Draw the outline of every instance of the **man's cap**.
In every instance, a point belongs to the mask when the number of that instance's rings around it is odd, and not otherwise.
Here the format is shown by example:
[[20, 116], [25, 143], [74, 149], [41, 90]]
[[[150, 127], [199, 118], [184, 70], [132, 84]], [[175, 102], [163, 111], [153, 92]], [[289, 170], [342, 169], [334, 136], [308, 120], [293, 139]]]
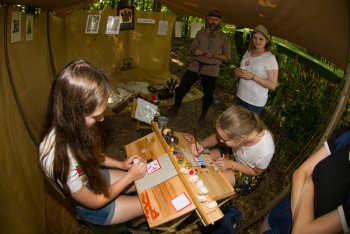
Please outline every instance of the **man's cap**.
[[263, 25], [259, 25], [255, 27], [253, 31], [253, 33], [257, 32], [263, 35], [267, 40], [268, 41], [270, 41], [270, 35], [268, 34], [268, 30]]
[[210, 16], [220, 18], [221, 20], [221, 13], [217, 10], [211, 10], [208, 14], [208, 18]]

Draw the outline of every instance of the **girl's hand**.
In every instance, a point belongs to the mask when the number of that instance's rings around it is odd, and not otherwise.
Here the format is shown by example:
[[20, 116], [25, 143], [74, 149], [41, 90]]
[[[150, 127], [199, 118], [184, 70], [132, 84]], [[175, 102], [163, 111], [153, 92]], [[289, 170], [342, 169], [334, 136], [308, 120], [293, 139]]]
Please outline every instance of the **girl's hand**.
[[254, 76], [254, 73], [250, 72], [247, 71], [247, 70], [240, 68], [236, 68], [235, 71], [235, 75], [240, 78], [242, 78], [246, 80], [252, 80]]
[[137, 155], [133, 155], [135, 156], [128, 157], [123, 161], [124, 169], [128, 170], [129, 169], [134, 165], [134, 161], [135, 159], [139, 159], [140, 163], [142, 161], [141, 157]]
[[143, 177], [145, 174], [147, 165], [148, 164], [143, 161], [140, 161], [140, 162], [136, 164], [131, 166], [129, 169], [127, 173], [130, 174], [131, 177], [133, 181]]
[[198, 143], [196, 144], [197, 143], [192, 143], [191, 146], [191, 151], [193, 155], [197, 157], [200, 156], [204, 149], [202, 145]]
[[232, 160], [228, 160], [224, 158], [220, 158], [218, 159], [213, 163], [218, 166], [219, 170], [224, 171], [230, 169], [232, 169], [232, 167], [234, 163], [234, 161]]

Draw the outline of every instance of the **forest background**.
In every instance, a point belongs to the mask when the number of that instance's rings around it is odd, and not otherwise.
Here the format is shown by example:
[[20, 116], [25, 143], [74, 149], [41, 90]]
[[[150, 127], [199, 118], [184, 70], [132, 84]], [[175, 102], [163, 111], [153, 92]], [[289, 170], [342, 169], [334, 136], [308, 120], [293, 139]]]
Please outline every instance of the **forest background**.
[[[276, 56], [279, 66], [278, 86], [274, 92], [270, 92], [268, 102], [261, 117], [274, 134], [276, 146], [276, 154], [264, 176], [262, 183], [254, 192], [236, 199], [234, 205], [244, 212], [241, 228], [242, 233], [256, 233], [257, 224], [261, 221], [263, 210], [272, 205], [272, 201], [283, 191], [288, 188], [293, 171], [310, 155], [315, 148], [333, 114], [344, 83], [344, 72], [322, 57], [302, 47], [277, 37], [271, 37], [274, 44], [273, 52]], [[231, 38], [232, 46], [232, 60], [228, 63], [222, 65], [215, 96], [214, 104], [224, 110], [234, 101], [238, 79], [234, 77], [233, 72], [239, 64], [241, 57], [246, 49], [251, 30], [242, 28], [237, 25], [222, 24], [222, 30]], [[183, 22], [183, 33], [181, 38], [173, 38], [169, 65], [171, 73], [181, 78], [190, 62], [189, 50], [192, 40], [190, 36], [190, 27], [192, 22], [201, 22], [205, 28], [205, 19], [181, 15], [177, 15], [177, 21]], [[170, 12], [172, 11], [153, 0], [101, 0], [82, 9], [89, 10], [114, 9], [123, 6], [134, 6], [136, 10]], [[348, 123], [347, 117], [350, 110], [349, 101], [342, 118], [338, 124], [338, 128]], [[19, 6], [25, 13], [40, 14], [43, 10], [36, 8], [31, 8], [24, 6]], [[196, 87], [201, 90], [201, 86], [197, 82]]]

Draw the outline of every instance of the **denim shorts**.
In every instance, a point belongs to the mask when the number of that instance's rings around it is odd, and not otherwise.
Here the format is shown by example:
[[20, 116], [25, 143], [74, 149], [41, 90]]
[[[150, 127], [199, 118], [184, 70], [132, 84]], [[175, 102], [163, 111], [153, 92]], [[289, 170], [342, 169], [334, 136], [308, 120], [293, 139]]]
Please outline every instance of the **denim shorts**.
[[[108, 225], [111, 221], [114, 214], [115, 206], [115, 201], [113, 198], [113, 200], [104, 206], [98, 209], [91, 209], [83, 206], [79, 204], [75, 204], [75, 206], [76, 214], [82, 219], [94, 224], [103, 225]], [[100, 169], [101, 172], [105, 178], [108, 186], [110, 185], [110, 178], [109, 171], [106, 169]], [[87, 186], [91, 191], [91, 188], [88, 182]]]
[[255, 106], [248, 103], [244, 101], [238, 97], [236, 97], [235, 104], [242, 106], [253, 112], [255, 112], [259, 117], [262, 112], [263, 110], [263, 107]]
[[283, 233], [287, 234], [290, 233], [292, 225], [291, 203], [291, 199], [290, 194], [283, 199], [269, 212], [268, 217], [268, 230], [263, 233], [266, 234], [276, 234]]

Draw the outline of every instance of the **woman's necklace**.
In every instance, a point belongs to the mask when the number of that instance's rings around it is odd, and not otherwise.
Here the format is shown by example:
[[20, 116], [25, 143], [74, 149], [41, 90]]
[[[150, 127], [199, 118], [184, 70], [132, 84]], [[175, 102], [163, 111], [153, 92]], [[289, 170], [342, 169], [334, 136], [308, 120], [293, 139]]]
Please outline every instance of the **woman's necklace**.
[[251, 57], [250, 56], [246, 62], [245, 61], [245, 66], [249, 66], [250, 64]]
[[255, 57], [257, 57], [265, 53], [265, 50], [258, 51], [254, 50], [250, 53], [249, 52], [249, 57], [247, 61], [245, 62], [245, 66], [249, 66], [250, 64], [250, 60]]

